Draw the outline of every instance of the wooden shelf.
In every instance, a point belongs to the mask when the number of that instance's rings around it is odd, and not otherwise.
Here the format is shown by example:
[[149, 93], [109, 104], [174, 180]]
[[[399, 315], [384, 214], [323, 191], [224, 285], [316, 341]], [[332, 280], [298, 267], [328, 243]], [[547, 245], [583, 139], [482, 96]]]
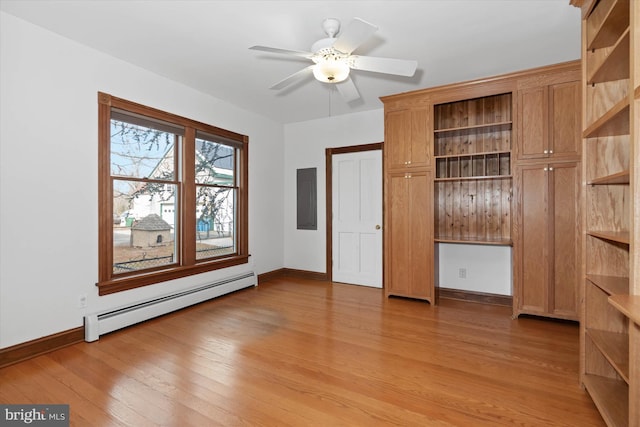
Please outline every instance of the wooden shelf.
[[614, 0], [608, 2], [608, 8], [604, 7], [594, 12], [587, 20], [587, 44], [586, 49], [589, 50], [607, 47], [613, 45], [620, 37], [624, 30], [629, 28], [629, 0]]
[[469, 157], [479, 156], [494, 155], [498, 155], [503, 154], [510, 155], [512, 151], [486, 151], [488, 152], [468, 153], [451, 154], [443, 155], [434, 155], [434, 159], [443, 159], [452, 158]]
[[606, 136], [627, 135], [629, 134], [629, 102], [628, 97], [624, 97], [608, 111], [586, 129], [583, 134], [584, 138], [602, 137]]
[[629, 294], [629, 278], [627, 277], [607, 276], [603, 275], [587, 274], [586, 277], [590, 282], [597, 286], [609, 295], [613, 295], [622, 294], [622, 295]]
[[512, 129], [512, 121], [504, 121], [506, 122], [501, 122], [466, 126], [442, 129], [435, 129], [434, 132], [436, 138], [440, 136], [455, 136], [476, 133], [486, 133], [503, 131]]
[[489, 176], [476, 176], [462, 177], [440, 178], [435, 178], [434, 180], [435, 182], [454, 181], [461, 181], [478, 180], [482, 180], [505, 179], [511, 179], [513, 175], [493, 175]]
[[630, 238], [630, 233], [627, 231], [595, 231], [589, 230], [587, 234], [601, 239], [627, 244], [629, 244]]
[[640, 295], [627, 295], [621, 294], [619, 295], [613, 295], [608, 298], [610, 304], [612, 305], [635, 323], [640, 325]]
[[587, 329], [587, 333], [593, 342], [607, 360], [616, 371], [625, 381], [628, 385], [629, 379], [629, 338], [628, 334], [618, 333], [594, 329]]
[[436, 180], [458, 179], [462, 178], [473, 179], [485, 179], [489, 178], [510, 176], [511, 172], [511, 153], [508, 151], [494, 151], [490, 152], [471, 154], [453, 154], [435, 157], [436, 173]]
[[489, 240], [483, 240], [479, 238], [449, 238], [437, 237], [433, 240], [438, 243], [468, 244], [490, 245], [497, 246], [512, 246], [513, 243], [511, 239]]
[[629, 66], [630, 32], [628, 28], [627, 30], [617, 42], [609, 53], [602, 57], [591, 56], [591, 62], [595, 63], [597, 58], [602, 58], [600, 64], [594, 64], [593, 70], [589, 70], [590, 74], [587, 80], [588, 85], [624, 79], [628, 79], [630, 71]]
[[625, 170], [620, 172], [597, 178], [595, 178], [588, 182], [589, 185], [624, 185], [630, 183], [630, 174], [629, 170]]
[[628, 386], [622, 381], [603, 377], [595, 375], [585, 374], [583, 380], [584, 384], [591, 397], [608, 426], [628, 426], [629, 422], [628, 418], [629, 408], [629, 393]]

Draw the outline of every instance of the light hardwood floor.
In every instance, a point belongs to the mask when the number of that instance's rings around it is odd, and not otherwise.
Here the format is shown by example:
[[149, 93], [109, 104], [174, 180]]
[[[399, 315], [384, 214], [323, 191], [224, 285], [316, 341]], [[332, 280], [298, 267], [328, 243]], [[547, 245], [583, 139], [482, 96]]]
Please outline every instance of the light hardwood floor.
[[104, 336], [98, 342], [77, 344], [0, 370], [0, 403], [69, 403], [72, 425], [255, 426], [380, 426], [601, 426], [605, 425], [578, 380], [578, 324], [530, 318], [510, 319], [511, 308], [445, 300], [437, 307], [418, 301], [384, 297], [380, 289], [288, 278], [272, 281]]

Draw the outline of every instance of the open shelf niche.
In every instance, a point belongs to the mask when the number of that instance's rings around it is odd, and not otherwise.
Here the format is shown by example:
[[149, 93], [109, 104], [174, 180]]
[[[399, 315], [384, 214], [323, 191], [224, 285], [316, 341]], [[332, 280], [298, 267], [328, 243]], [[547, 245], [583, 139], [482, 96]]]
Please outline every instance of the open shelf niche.
[[442, 242], [511, 245], [511, 202], [512, 174], [511, 170], [512, 128], [512, 93], [501, 94], [434, 105], [435, 221], [435, 242]]

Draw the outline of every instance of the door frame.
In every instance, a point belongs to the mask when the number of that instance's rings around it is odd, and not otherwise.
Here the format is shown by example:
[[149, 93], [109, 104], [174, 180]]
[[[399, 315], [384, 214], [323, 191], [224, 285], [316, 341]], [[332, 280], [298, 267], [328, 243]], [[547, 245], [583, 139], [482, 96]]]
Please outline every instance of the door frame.
[[[332, 156], [335, 154], [342, 154], [360, 152], [366, 151], [383, 150], [383, 142], [375, 143], [352, 146], [329, 148], [325, 148], [325, 161], [326, 165], [325, 169], [326, 183], [326, 246], [326, 264], [327, 280], [333, 282], [332, 273], [332, 256], [333, 252], [332, 243], [332, 198], [333, 194], [332, 181]], [[383, 243], [384, 241], [384, 229], [383, 231]], [[383, 218], [384, 216], [384, 205], [383, 207]], [[384, 287], [384, 276], [383, 278], [383, 289]], [[384, 188], [381, 189], [384, 193]]]

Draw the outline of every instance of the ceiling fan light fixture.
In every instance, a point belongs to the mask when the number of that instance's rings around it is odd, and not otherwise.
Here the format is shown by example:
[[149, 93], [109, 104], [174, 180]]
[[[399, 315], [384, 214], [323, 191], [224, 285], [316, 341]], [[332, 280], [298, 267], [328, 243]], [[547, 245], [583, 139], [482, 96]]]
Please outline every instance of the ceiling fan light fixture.
[[344, 81], [349, 77], [350, 67], [345, 59], [330, 57], [329, 58], [325, 58], [317, 62], [313, 69], [314, 77], [318, 80], [325, 83], [338, 83]]

